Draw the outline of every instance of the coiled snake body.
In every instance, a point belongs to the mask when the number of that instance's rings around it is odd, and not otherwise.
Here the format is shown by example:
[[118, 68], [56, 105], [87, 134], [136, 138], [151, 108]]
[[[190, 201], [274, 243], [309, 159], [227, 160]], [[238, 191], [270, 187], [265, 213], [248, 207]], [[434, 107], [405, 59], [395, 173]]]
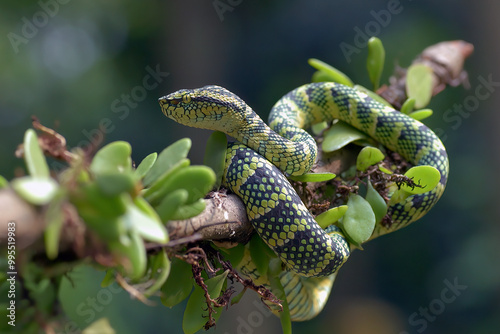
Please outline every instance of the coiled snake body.
[[[378, 226], [373, 234], [382, 235], [403, 227], [420, 218], [431, 209], [443, 193], [448, 176], [448, 159], [444, 146], [436, 135], [423, 124], [370, 98], [363, 93], [346, 86], [330, 82], [306, 84], [288, 93], [276, 103], [270, 114], [268, 127], [262, 120], [242, 99], [222, 87], [212, 86], [189, 90], [181, 90], [158, 99], [164, 114], [177, 122], [189, 126], [222, 131], [239, 141], [228, 145], [223, 184], [241, 198], [245, 204], [248, 216], [258, 234], [286, 265], [280, 277], [281, 282], [284, 287], [293, 321], [311, 319], [323, 308], [338, 270], [349, 256], [350, 246], [341, 232], [335, 225], [323, 230], [316, 222], [283, 174], [298, 175], [306, 173], [316, 161], [317, 147], [314, 139], [304, 130], [315, 123], [339, 119], [361, 130], [389, 149], [398, 153], [413, 165], [429, 165], [437, 168], [441, 175], [438, 186], [426, 193], [409, 196], [401, 202], [392, 205], [387, 209], [394, 223], [389, 227]], [[239, 267], [254, 279], [266, 280], [258, 275], [250, 260]]]

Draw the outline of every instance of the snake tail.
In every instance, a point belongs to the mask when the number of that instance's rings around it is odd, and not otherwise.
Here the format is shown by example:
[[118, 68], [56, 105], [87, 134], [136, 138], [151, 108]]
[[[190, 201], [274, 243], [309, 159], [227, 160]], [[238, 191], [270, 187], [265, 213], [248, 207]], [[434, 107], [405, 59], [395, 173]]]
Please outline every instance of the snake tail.
[[[296, 321], [304, 321], [312, 319], [322, 311], [330, 295], [337, 273], [326, 276], [318, 277], [303, 277], [289, 270], [284, 270], [280, 273], [279, 278], [285, 294], [290, 314], [291, 320]], [[254, 284], [262, 285], [271, 290], [268, 277], [260, 273], [252, 259], [250, 252], [249, 247], [245, 247], [244, 254], [240, 263], [236, 265], [240, 273], [245, 276], [252, 279]], [[279, 316], [280, 309], [271, 303], [265, 302], [275, 315]], [[341, 233], [336, 226], [330, 226], [327, 230], [328, 233]]]

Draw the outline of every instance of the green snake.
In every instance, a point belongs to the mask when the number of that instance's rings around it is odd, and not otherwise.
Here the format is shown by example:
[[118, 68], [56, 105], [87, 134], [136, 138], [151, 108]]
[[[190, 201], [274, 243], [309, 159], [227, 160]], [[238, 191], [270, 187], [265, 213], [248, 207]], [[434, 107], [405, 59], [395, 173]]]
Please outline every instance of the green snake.
[[[441, 174], [440, 183], [432, 190], [422, 194], [412, 195], [387, 208], [393, 224], [387, 227], [378, 224], [373, 236], [385, 234], [406, 226], [426, 214], [438, 200], [444, 191], [448, 174], [448, 160], [445, 148], [437, 136], [422, 123], [376, 101], [359, 91], [337, 83], [323, 82], [307, 84], [295, 89], [284, 96], [273, 106], [269, 118], [269, 126], [238, 96], [224, 88], [212, 85], [196, 89], [183, 89], [158, 99], [163, 113], [174, 121], [188, 126], [221, 131], [238, 140], [227, 147], [223, 185], [239, 196], [245, 204], [250, 221], [261, 238], [276, 254], [285, 265], [280, 280], [284, 288], [292, 320], [307, 320], [319, 313], [326, 302], [338, 269], [345, 263], [350, 253], [350, 245], [340, 230], [333, 225], [325, 231], [318, 225], [284, 175], [300, 175], [309, 171], [317, 158], [317, 146], [313, 137], [304, 130], [316, 123], [339, 119], [364, 132], [389, 149], [398, 153], [413, 165], [427, 165], [435, 167]], [[266, 284], [266, 278], [261, 277], [249, 259], [239, 266], [247, 275]]]

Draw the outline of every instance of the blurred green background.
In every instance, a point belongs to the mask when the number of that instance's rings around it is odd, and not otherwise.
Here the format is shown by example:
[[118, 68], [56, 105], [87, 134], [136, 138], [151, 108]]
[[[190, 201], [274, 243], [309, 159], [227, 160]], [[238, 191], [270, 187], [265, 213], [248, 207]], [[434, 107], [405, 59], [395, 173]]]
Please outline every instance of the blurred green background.
[[[194, 164], [201, 163], [208, 131], [183, 127], [165, 118], [157, 104], [157, 98], [180, 88], [192, 88], [208, 84], [219, 84], [239, 94], [265, 119], [271, 107], [283, 94], [309, 81], [313, 70], [306, 64], [309, 57], [319, 58], [342, 70], [357, 83], [370, 86], [365, 68], [366, 48], [362, 45], [346, 57], [339, 46], [344, 42], [355, 47], [359, 30], [383, 39], [387, 57], [383, 81], [387, 81], [395, 65], [408, 66], [413, 58], [427, 46], [445, 40], [463, 39], [474, 44], [475, 52], [467, 62], [471, 88], [450, 88], [433, 99], [434, 116], [425, 122], [431, 127], [444, 129], [443, 140], [449, 151], [451, 170], [447, 191], [435, 209], [419, 222], [403, 230], [368, 243], [363, 251], [355, 252], [339, 274], [326, 309], [314, 321], [294, 324], [294, 333], [494, 333], [500, 329], [499, 205], [494, 205], [499, 166], [498, 113], [500, 79], [498, 46], [500, 2], [403, 0], [363, 1], [317, 1], [211, 0], [143, 1], [20, 0], [0, 2], [1, 55], [0, 70], [0, 174], [10, 179], [24, 163], [13, 156], [33, 115], [65, 136], [70, 147], [80, 146], [105, 133], [104, 141], [125, 140], [131, 143], [136, 162], [182, 137], [190, 136], [194, 143], [190, 158]], [[98, 287], [103, 275], [88, 268], [81, 268], [72, 275], [75, 287], [65, 284], [63, 295], [64, 307], [71, 317], [63, 333], [74, 333], [100, 317], [108, 316], [118, 333], [180, 333], [183, 305], [172, 308], [145, 306], [129, 297], [127, 293]], [[279, 320], [254, 304], [255, 297], [248, 292], [244, 299], [223, 314], [213, 333], [280, 333]], [[454, 106], [472, 102], [469, 112], [459, 115]], [[486, 89], [484, 81], [493, 82]]]

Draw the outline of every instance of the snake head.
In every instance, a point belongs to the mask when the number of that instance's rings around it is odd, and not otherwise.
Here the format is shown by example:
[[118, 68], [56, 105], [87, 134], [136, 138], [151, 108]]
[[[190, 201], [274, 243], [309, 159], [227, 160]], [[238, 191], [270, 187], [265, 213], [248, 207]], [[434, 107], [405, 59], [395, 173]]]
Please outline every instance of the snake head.
[[195, 90], [183, 89], [167, 95], [159, 99], [159, 103], [161, 107], [163, 113], [168, 117], [179, 123], [183, 123], [182, 120], [186, 117], [190, 118], [190, 111], [195, 110], [195, 106], [191, 104], [193, 92]]
[[239, 126], [241, 120], [245, 117], [245, 113], [248, 107], [244, 101], [233, 93], [222, 87], [212, 85], [194, 89], [183, 89], [167, 95], [159, 99], [159, 103], [163, 112], [166, 116], [183, 125], [194, 127], [221, 131], [230, 134]]

